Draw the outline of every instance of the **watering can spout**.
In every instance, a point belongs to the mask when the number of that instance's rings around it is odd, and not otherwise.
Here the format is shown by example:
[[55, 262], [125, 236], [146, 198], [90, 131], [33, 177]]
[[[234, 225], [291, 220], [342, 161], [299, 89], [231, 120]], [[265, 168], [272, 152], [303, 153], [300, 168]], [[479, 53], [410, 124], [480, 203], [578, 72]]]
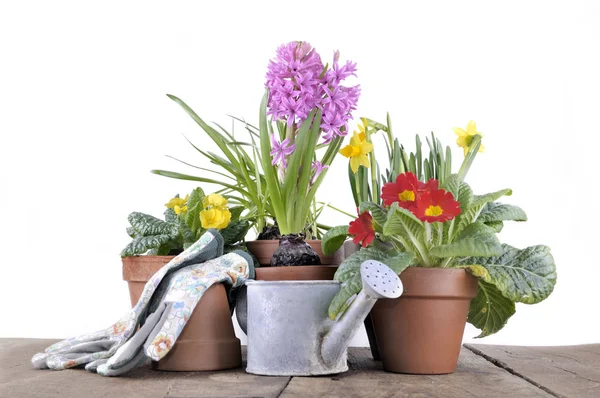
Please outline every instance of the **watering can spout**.
[[360, 269], [363, 288], [358, 294], [344, 314], [335, 322], [323, 340], [321, 348], [321, 357], [325, 364], [332, 364], [337, 362], [346, 351], [351, 339], [360, 327], [378, 299], [383, 298], [397, 298], [402, 294], [403, 288], [400, 279], [393, 270], [386, 265], [377, 261], [369, 260], [362, 263]]

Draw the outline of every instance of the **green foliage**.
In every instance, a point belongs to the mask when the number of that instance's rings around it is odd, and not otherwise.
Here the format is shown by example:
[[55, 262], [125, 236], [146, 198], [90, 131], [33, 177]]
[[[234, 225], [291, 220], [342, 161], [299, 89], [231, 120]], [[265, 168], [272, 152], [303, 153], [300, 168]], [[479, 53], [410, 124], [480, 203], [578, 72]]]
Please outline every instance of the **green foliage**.
[[481, 330], [479, 338], [488, 336], [497, 332], [504, 327], [508, 320], [515, 312], [515, 303], [502, 295], [500, 291], [493, 285], [485, 282], [479, 279], [478, 286], [478, 295], [471, 301], [467, 321], [477, 328]]
[[556, 282], [556, 270], [554, 260], [550, 252], [550, 248], [542, 245], [534, 246], [522, 250], [503, 244], [501, 253], [497, 256], [491, 257], [471, 257], [462, 259], [457, 262], [457, 266], [479, 266], [487, 271], [479, 277], [489, 284], [493, 284], [504, 296], [512, 301], [533, 304], [540, 302], [550, 296]]
[[334, 279], [342, 283], [341, 288], [332, 301], [329, 308], [329, 317], [333, 319], [344, 312], [349, 304], [349, 299], [356, 294], [362, 289], [362, 282], [360, 274], [360, 266], [364, 261], [371, 260], [379, 261], [389, 266], [395, 272], [399, 274], [410, 265], [414, 258], [414, 254], [407, 252], [386, 252], [373, 248], [365, 248], [355, 253], [344, 261], [339, 267], [335, 274]]
[[[426, 139], [429, 149], [429, 156], [423, 156], [421, 140], [416, 135], [416, 151], [408, 154], [391, 133], [391, 124], [388, 116], [387, 125], [368, 120], [367, 136], [382, 130], [385, 134], [390, 168], [381, 176], [368, 180], [365, 168], [361, 167], [356, 175], [349, 174], [355, 203], [360, 204], [360, 212], [367, 211], [372, 215], [376, 238], [373, 245], [347, 260], [352, 266], [341, 266], [335, 278], [345, 284], [333, 300], [329, 311], [332, 318], [345, 310], [352, 296], [360, 291], [361, 285], [357, 270], [361, 261], [373, 259], [388, 263], [380, 258], [388, 253], [378, 249], [382, 242], [391, 243], [396, 252], [414, 255], [414, 262], [421, 267], [465, 268], [479, 279], [479, 289], [477, 297], [471, 301], [468, 321], [481, 330], [480, 338], [499, 331], [514, 313], [516, 302], [535, 304], [547, 298], [552, 291], [556, 282], [556, 266], [547, 246], [535, 246], [520, 250], [500, 243], [496, 234], [501, 231], [506, 221], [527, 221], [527, 215], [518, 206], [496, 202], [499, 198], [513, 194], [509, 188], [482, 195], [475, 195], [464, 179], [481, 145], [481, 135], [474, 135], [458, 174], [452, 174], [450, 147], [445, 150], [435, 136]], [[461, 213], [450, 221], [429, 223], [421, 221], [409, 210], [399, 207], [396, 202], [388, 208], [381, 207], [380, 192], [372, 190], [381, 188], [381, 182], [395, 181], [397, 175], [412, 171], [422, 183], [432, 178], [438, 179], [441, 188], [451, 193], [460, 204]], [[379, 168], [373, 154], [369, 154], [372, 166]], [[339, 233], [335, 239], [341, 240]]]
[[348, 226], [337, 226], [328, 230], [326, 234], [322, 237], [322, 250], [325, 255], [332, 255], [341, 247], [348, 236]]
[[[189, 175], [171, 171], [161, 170], [152, 170], [153, 173], [167, 177], [213, 184], [221, 188], [218, 192], [227, 197], [231, 204], [237, 204], [248, 210], [245, 219], [260, 232], [267, 223], [269, 219], [274, 220], [274, 200], [266, 191], [266, 178], [261, 168], [263, 153], [256, 144], [259, 134], [259, 129], [240, 119], [232, 118], [237, 122], [242, 123], [244, 129], [247, 134], [248, 141], [240, 141], [235, 138], [233, 129], [230, 133], [219, 125], [217, 129], [208, 124], [201, 118], [182, 100], [172, 95], [167, 96], [177, 104], [198, 124], [211, 141], [215, 143], [221, 152], [221, 155], [200, 149], [189, 140], [190, 145], [200, 154], [202, 158], [207, 159], [217, 169], [211, 169], [190, 164], [174, 158], [176, 160], [188, 166], [203, 171], [200, 176]], [[194, 215], [189, 218], [196, 220]], [[209, 173], [215, 178], [208, 177]], [[244, 148], [248, 148], [247, 152]]]
[[[147, 254], [152, 255], [166, 255], [172, 252], [181, 252], [197, 241], [206, 230], [201, 226], [200, 213], [203, 209], [203, 203], [205, 196], [204, 191], [200, 188], [196, 188], [190, 194], [186, 204], [187, 210], [178, 215], [172, 208], [167, 208], [164, 213], [164, 221], [153, 216], [138, 212], [133, 212], [127, 217], [130, 225], [126, 230], [132, 240], [121, 252], [122, 257]], [[251, 227], [251, 223], [245, 219], [240, 219], [244, 208], [240, 206], [235, 206], [230, 209], [231, 219], [228, 226], [220, 231], [224, 239], [226, 247], [243, 241], [246, 234]], [[179, 198], [178, 194], [175, 198]]]

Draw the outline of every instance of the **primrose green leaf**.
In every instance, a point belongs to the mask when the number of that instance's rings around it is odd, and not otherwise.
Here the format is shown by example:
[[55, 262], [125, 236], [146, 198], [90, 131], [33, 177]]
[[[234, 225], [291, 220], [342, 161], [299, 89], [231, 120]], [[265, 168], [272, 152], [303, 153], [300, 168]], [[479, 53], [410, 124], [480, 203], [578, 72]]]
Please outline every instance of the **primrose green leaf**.
[[520, 302], [528, 304], [534, 304], [542, 301], [550, 295], [554, 288], [556, 281], [556, 269], [554, 260], [550, 252], [550, 248], [542, 245], [534, 246], [519, 250], [504, 243], [501, 255], [494, 257], [473, 257], [462, 259], [456, 265], [477, 265], [485, 268], [488, 272], [487, 276], [483, 278], [486, 282], [495, 285], [502, 295], [515, 302]]
[[434, 247], [430, 250], [430, 254], [436, 257], [454, 257], [477, 256], [487, 257], [500, 255], [502, 252], [502, 246], [497, 238], [493, 229], [482, 223], [473, 223], [465, 228], [457, 240], [451, 243]]
[[159, 235], [163, 234], [168, 235], [173, 233], [173, 225], [150, 215], [138, 212], [132, 212], [128, 217], [129, 222], [138, 235], [144, 236]]
[[478, 293], [476, 297], [471, 301], [467, 321], [477, 328], [481, 330], [481, 334], [477, 338], [485, 337], [494, 334], [504, 327], [508, 320], [515, 312], [515, 303], [503, 296], [501, 292], [493, 285], [479, 279]]
[[322, 250], [325, 255], [332, 255], [341, 247], [348, 236], [348, 226], [346, 225], [334, 227], [328, 230], [322, 238]]
[[424, 227], [422, 222], [408, 210], [399, 207], [397, 203], [393, 203], [388, 212], [388, 216], [383, 228], [383, 235], [390, 236], [394, 235], [400, 237], [405, 247], [413, 252], [417, 252], [418, 250], [417, 246], [424, 240]]
[[476, 221], [485, 222], [483, 223], [502, 221], [527, 221], [527, 217], [524, 211], [520, 207], [513, 205], [503, 204], [496, 202], [487, 202]]
[[220, 231], [221, 234], [224, 240], [224, 245], [231, 245], [238, 242], [243, 241], [251, 225], [247, 220], [241, 220], [237, 221], [233, 221], [225, 228]]
[[348, 280], [343, 283], [341, 287], [339, 292], [335, 295], [330, 304], [328, 312], [330, 318], [335, 319], [338, 315], [342, 313], [348, 308], [349, 304], [349, 300], [355, 295], [359, 293], [362, 288], [362, 281], [360, 273], [358, 273]]
[[166, 234], [161, 234], [159, 235], [145, 236], [134, 238], [125, 248], [121, 253], [121, 257], [126, 257], [136, 255], [140, 255], [145, 254], [148, 250], [153, 249], [158, 249], [162, 245], [170, 241], [173, 236]]

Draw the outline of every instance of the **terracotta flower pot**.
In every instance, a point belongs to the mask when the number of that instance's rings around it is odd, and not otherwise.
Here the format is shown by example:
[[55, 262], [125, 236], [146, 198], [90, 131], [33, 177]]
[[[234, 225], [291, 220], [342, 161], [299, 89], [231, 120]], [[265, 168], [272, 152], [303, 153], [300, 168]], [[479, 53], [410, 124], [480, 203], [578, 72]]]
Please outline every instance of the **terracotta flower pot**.
[[[272, 255], [279, 246], [279, 240], [257, 240], [245, 242], [248, 249], [257, 259], [261, 266], [269, 266]], [[339, 250], [331, 256], [327, 256], [323, 253], [320, 240], [305, 240], [315, 251], [320, 258], [322, 265], [339, 265], [343, 259], [343, 249]]]
[[400, 275], [404, 288], [404, 293], [400, 298], [391, 300], [383, 299], [378, 301], [371, 312], [379, 353], [385, 370], [390, 372], [416, 374], [443, 374], [452, 373], [456, 367], [469, 308], [470, 302], [477, 294], [477, 279], [464, 270], [458, 269], [424, 268], [409, 268]]
[[[231, 315], [224, 284], [215, 284], [206, 291], [194, 310], [176, 342], [167, 355], [161, 361], [152, 363], [153, 369], [172, 371], [203, 371], [229, 369], [241, 366], [242, 362], [240, 341], [235, 336]], [[171, 260], [174, 256], [135, 256], [123, 258], [123, 279], [128, 282], [132, 306], [137, 303], [147, 281], [163, 266]]]

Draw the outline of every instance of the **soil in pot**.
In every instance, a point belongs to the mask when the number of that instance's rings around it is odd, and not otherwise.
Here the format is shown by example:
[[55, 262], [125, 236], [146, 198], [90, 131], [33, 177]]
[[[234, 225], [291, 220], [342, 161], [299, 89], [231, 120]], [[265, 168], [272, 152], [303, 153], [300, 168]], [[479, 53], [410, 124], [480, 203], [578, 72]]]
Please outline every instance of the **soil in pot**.
[[443, 374], [452, 373], [456, 368], [469, 308], [470, 302], [477, 294], [477, 279], [464, 270], [432, 268], [409, 268], [400, 275], [405, 290], [400, 298], [391, 300], [383, 299], [376, 303], [371, 313], [379, 354], [385, 370], [390, 372], [416, 374]]
[[[226, 290], [223, 284], [215, 284], [206, 291], [194, 310], [176, 342], [167, 355], [158, 362], [153, 362], [152, 367], [157, 370], [178, 371], [200, 371], [219, 370], [240, 367], [242, 362], [240, 341], [235, 336]], [[123, 278], [128, 282], [131, 302], [133, 307], [137, 303], [147, 281], [161, 268], [171, 260], [174, 256], [136, 256], [123, 258]]]

